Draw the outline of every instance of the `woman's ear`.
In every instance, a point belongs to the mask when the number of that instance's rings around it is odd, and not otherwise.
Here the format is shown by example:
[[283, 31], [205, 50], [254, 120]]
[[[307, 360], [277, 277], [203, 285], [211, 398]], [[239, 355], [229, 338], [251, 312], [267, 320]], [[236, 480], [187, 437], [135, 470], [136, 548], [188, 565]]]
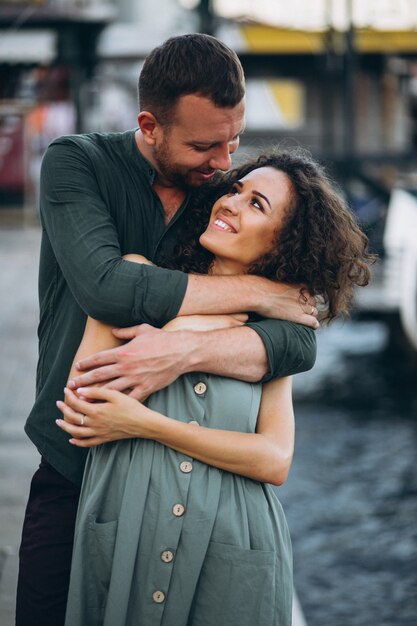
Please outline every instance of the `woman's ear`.
[[142, 111], [138, 116], [138, 124], [143, 136], [145, 142], [149, 145], [155, 145], [158, 132], [159, 125], [157, 120], [155, 116], [150, 112], [146, 111]]

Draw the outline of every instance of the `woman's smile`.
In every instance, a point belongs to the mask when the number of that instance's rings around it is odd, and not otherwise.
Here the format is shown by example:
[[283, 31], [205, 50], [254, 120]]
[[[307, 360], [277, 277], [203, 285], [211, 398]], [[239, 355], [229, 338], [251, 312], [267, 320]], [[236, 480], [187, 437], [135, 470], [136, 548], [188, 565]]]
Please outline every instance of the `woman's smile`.
[[223, 217], [216, 217], [211, 226], [212, 227], [225, 232], [233, 233], [237, 233], [237, 231], [235, 227], [231, 224], [229, 220], [226, 218], [222, 216]]

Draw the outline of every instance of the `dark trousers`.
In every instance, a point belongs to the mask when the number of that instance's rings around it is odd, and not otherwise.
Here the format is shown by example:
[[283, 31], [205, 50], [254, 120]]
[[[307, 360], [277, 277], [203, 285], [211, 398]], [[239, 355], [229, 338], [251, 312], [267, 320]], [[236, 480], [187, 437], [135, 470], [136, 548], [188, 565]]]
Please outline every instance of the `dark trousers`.
[[75, 521], [80, 491], [79, 487], [67, 480], [42, 458], [39, 468], [33, 476], [23, 527], [21, 545], [19, 555], [20, 560], [17, 593], [16, 618], [16, 626], [64, 626], [65, 613], [68, 591]]

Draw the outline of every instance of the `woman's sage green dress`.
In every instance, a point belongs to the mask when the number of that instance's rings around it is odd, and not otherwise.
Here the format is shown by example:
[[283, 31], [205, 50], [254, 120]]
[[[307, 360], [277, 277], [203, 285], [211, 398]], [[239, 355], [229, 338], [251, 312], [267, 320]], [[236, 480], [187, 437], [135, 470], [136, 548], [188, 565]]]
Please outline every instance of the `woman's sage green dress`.
[[[86, 467], [77, 519], [66, 626], [290, 626], [292, 602], [292, 561], [290, 537], [283, 512], [271, 486], [212, 467], [150, 440], [136, 439], [101, 445], [91, 450]], [[150, 397], [148, 403], [151, 408], [180, 421], [207, 427], [251, 433], [255, 431], [262, 389], [260, 385], [204, 374], [193, 373], [181, 377], [173, 384]]]

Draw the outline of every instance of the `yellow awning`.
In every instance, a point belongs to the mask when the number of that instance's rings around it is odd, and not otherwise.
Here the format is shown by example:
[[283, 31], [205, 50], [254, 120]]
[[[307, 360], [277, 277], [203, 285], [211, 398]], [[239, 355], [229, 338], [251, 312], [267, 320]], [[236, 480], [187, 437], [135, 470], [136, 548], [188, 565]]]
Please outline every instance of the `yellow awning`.
[[[305, 31], [293, 29], [287, 29], [263, 25], [245, 24], [240, 26], [241, 34], [249, 52], [255, 53], [296, 54], [319, 54], [324, 52], [326, 48], [326, 31]], [[417, 52], [417, 31], [413, 30], [405, 31], [387, 31], [368, 29], [356, 29], [355, 34], [356, 51], [366, 54], [371, 53], [408, 53]]]

